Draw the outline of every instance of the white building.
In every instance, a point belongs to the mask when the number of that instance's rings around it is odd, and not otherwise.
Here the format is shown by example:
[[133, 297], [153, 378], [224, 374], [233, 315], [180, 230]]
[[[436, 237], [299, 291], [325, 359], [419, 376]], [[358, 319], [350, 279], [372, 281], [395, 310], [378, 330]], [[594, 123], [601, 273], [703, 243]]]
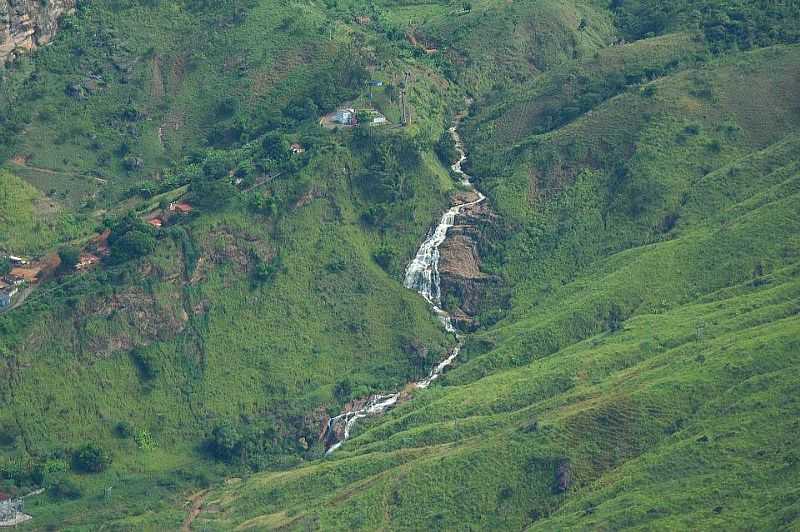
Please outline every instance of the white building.
[[10, 306], [12, 302], [13, 296], [17, 294], [19, 290], [19, 288], [15, 286], [13, 287], [4, 289], [0, 289], [0, 309], [4, 309]]
[[337, 111], [334, 120], [338, 123], [345, 125], [350, 125], [354, 122], [355, 113], [354, 109], [342, 109]]

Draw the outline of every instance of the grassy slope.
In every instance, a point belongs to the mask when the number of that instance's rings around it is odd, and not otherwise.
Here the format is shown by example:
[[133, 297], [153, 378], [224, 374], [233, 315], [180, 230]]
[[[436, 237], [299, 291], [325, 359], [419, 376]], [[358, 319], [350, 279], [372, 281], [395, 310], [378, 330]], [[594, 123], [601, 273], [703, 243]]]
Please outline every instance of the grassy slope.
[[[480, 1], [468, 15], [441, 3], [400, 7], [381, 1], [376, 19], [404, 32], [407, 17], [422, 17], [417, 34], [443, 50], [454, 66], [395, 41], [388, 50], [395, 68], [414, 70], [410, 100], [417, 108], [409, 134], [424, 142], [436, 139], [458, 92], [433, 74], [440, 67], [483, 97], [467, 132], [474, 167], [511, 237], [494, 245], [485, 262], [516, 288], [504, 321], [471, 339], [460, 364], [437, 386], [366, 426], [331, 459], [299, 463], [320, 453], [284, 439], [272, 465], [296, 465], [294, 469], [257, 475], [213, 491], [197, 525], [224, 530], [238, 525], [370, 529], [470, 528], [778, 527], [796, 518], [797, 460], [790, 441], [797, 405], [798, 183], [797, 49], [777, 47], [698, 67], [699, 44], [684, 32], [593, 52], [612, 38], [609, 18], [585, 3]], [[197, 263], [170, 237], [127, 278], [75, 279], [77, 286], [42, 292], [40, 299], [2, 322], [3, 368], [2, 452], [6, 456], [26, 458], [93, 439], [114, 450], [115, 466], [104, 475], [75, 477], [85, 495], [75, 502], [46, 497], [29, 503], [38, 526], [172, 528], [184, 518], [179, 492], [232, 471], [197, 459], [197, 447], [207, 429], [224, 419], [274, 423], [282, 436], [314, 438], [314, 424], [301, 419], [318, 405], [336, 410], [332, 384], [347, 373], [357, 393], [397, 386], [413, 373], [402, 350], [403, 335], [416, 335], [435, 348], [448, 344], [422, 303], [379, 269], [370, 258], [383, 240], [404, 258], [439, 210], [449, 185], [429, 153], [416, 176], [415, 211], [380, 236], [357, 223], [369, 200], [348, 185], [347, 172], [360, 170], [357, 159], [338, 147], [336, 153], [318, 154], [301, 178], [309, 179], [316, 199], [275, 219], [247, 214], [236, 207], [185, 224], [200, 259]], [[94, 7], [62, 41], [69, 44], [99, 23], [115, 27], [134, 50], [134, 87], [112, 84], [108, 109], [62, 101], [64, 75], [53, 82], [48, 96], [69, 110], [57, 128], [40, 114], [30, 127], [59, 133], [78, 110], [90, 110], [93, 127], [117, 111], [122, 97], [142, 104], [158, 100], [157, 71], [162, 76], [164, 103], [151, 109], [135, 147], [152, 167], [202, 144], [221, 95], [233, 94], [239, 117], [283, 103], [292, 88], [304, 86], [326, 33], [315, 25], [327, 21], [317, 6], [259, 3], [242, 24], [203, 18], [201, 27], [220, 29], [196, 54], [187, 52], [193, 16], [172, 4], [110, 12]], [[621, 70], [629, 88], [604, 96], [580, 115], [541, 133], [542, 112], [590, 92], [593, 86], [563, 84], [570, 76], [603, 83]], [[365, 40], [377, 56], [386, 36], [348, 23], [365, 8], [339, 2], [334, 43]], [[288, 269], [270, 286], [251, 286], [252, 255], [266, 258], [279, 251]], [[159, 447], [149, 451], [112, 435], [120, 419], [152, 432]], [[157, 356], [160, 378], [144, 381], [127, 353], [133, 345]], [[158, 120], [181, 121], [162, 149], [151, 142]], [[34, 155], [55, 166], [66, 165], [60, 151], [33, 146]], [[567, 494], [554, 493], [555, 476], [568, 463], [572, 482]], [[63, 61], [68, 46], [54, 46], [33, 61]], [[93, 161], [87, 146], [64, 142], [80, 161]], [[223, 50], [244, 49], [245, 65], [227, 62]], [[112, 121], [103, 138], [129, 137]], [[294, 9], [305, 9], [299, 28], [286, 21]], [[345, 257], [345, 269], [335, 274], [326, 265]], [[510, 90], [495, 78], [527, 82]], [[153, 33], [136, 34], [144, 17]]]
[[[226, 420], [242, 426], [266, 424], [277, 430], [269, 467], [283, 467], [321, 454], [317, 434], [323, 413], [338, 413], [342, 401], [333, 395], [334, 383], [349, 379], [353, 398], [377, 390], [397, 388], [420, 372], [404, 351], [410, 338], [423, 343], [436, 357], [452, 344], [424, 303], [376, 265], [372, 255], [384, 245], [398, 256], [391, 269], [395, 274], [444, 205], [453, 183], [432, 153], [424, 150], [419, 168], [404, 172], [417, 194], [408, 211], [394, 217], [384, 232], [366, 228], [359, 218], [371, 202], [353, 182], [353, 175], [365, 172], [360, 154], [349, 149], [349, 133], [326, 134], [300, 175], [286, 175], [261, 189], [285, 197], [297, 181], [308, 183], [305, 200], [290, 200], [286, 210], [274, 216], [255, 215], [237, 201], [222, 211], [202, 214], [180, 224], [187, 236], [163, 236], [155, 254], [129, 267], [111, 267], [40, 287], [23, 308], [0, 318], [1, 385], [0, 450], [5, 473], [13, 462], [28, 472], [33, 461], [59, 464], [64, 453], [89, 440], [100, 443], [114, 454], [113, 468], [100, 476], [65, 475], [84, 492], [78, 501], [50, 496], [28, 501], [38, 527], [57, 525], [81, 528], [114, 521], [121, 526], [163, 526], [150, 512], [167, 510], [163, 518], [172, 523], [181, 516], [172, 510], [182, 492], [239, 469], [209, 462], [199, 451], [212, 426]], [[147, 168], [205, 144], [210, 107], [230, 92], [241, 115], [251, 117], [257, 129], [262, 110], [285, 106], [297, 87], [313, 87], [310, 70], [324, 67], [329, 57], [358, 39], [375, 40], [373, 33], [344, 26], [332, 42], [317, 37], [320, 8], [304, 7], [306, 16], [297, 20], [293, 6], [261, 2], [250, 10], [244, 23], [221, 22], [231, 31], [197, 47], [197, 29], [191, 14], [172, 4], [154, 8], [132, 7], [115, 12], [100, 2], [86, 9], [56, 43], [17, 68], [11, 81], [20, 83], [35, 69], [56, 62], [63, 67], [44, 74], [50, 92], [27, 101], [33, 116], [29, 132], [38, 128], [62, 135], [77, 111], [94, 127], [103, 127], [101, 138], [131, 142], [132, 152], [147, 153], [146, 140], [159, 120], [182, 115], [181, 128], [166, 135], [165, 148], [147, 159]], [[133, 65], [131, 87], [115, 79], [99, 94], [77, 102], [63, 94], [63, 83], [83, 62], [65, 59], [93, 27], [103, 27], [126, 45]], [[439, 137], [459, 93], [426, 65], [408, 63], [409, 51], [395, 50], [376, 75], [390, 78], [395, 69], [412, 68], [418, 78], [409, 98], [417, 117], [408, 130], [388, 133], [417, 138], [423, 147]], [[38, 242], [29, 237], [36, 218], [27, 205], [41, 194], [4, 171], [16, 215], [14, 252], [47, 249], [61, 234]], [[52, 162], [74, 148], [77, 160], [92, 166], [94, 157], [78, 135], [51, 146], [27, 144], [30, 134], [21, 141], [33, 157], [29, 163], [74, 171], [88, 170]], [[152, 60], [161, 56], [164, 69], [188, 54], [195, 58], [176, 91], [165, 90], [164, 105], [155, 105], [150, 89]], [[286, 268], [271, 285], [255, 286], [252, 280], [256, 260], [269, 260], [279, 253]], [[122, 99], [152, 118], [136, 125], [137, 134], [115, 129]], [[148, 450], [114, 433], [121, 420], [152, 435], [158, 447]], [[244, 80], [228, 70], [220, 56], [229, 46], [247, 52]], [[134, 363], [133, 351], [155, 359], [158, 378], [147, 380]], [[45, 183], [13, 166], [39, 187], [71, 187], [63, 174], [49, 174]], [[112, 167], [114, 191], [140, 178]], [[64, 106], [64, 122], [35, 112], [55, 102]], [[102, 42], [87, 49], [92, 61], [109, 61]], [[48, 485], [66, 476], [54, 470], [43, 482]], [[116, 487], [109, 498], [102, 494], [109, 485]], [[116, 198], [107, 196], [108, 205], [116, 209]], [[201, 28], [218, 22], [201, 19]]]
[[[21, 114], [24, 125], [14, 144], [0, 153], [5, 158], [15, 153], [30, 157], [29, 166], [60, 172], [55, 175], [34, 170], [24, 171], [24, 177], [46, 192], [70, 195], [74, 192], [65, 177], [73, 174], [98, 175], [109, 180], [96, 200], [101, 206], [112, 205], [119, 199], [119, 193], [139, 181], [156, 178], [164, 168], [203, 147], [208, 136], [215, 130], [223, 131], [234, 125], [261, 121], [266, 111], [279, 110], [304, 87], [308, 88], [315, 72], [348, 40], [346, 36], [329, 43], [318, 27], [325, 21], [322, 9], [303, 5], [301, 18], [289, 3], [231, 1], [220, 5], [204, 5], [198, 2], [157, 2], [146, 5], [99, 2], [82, 5], [79, 15], [67, 18], [55, 44], [24, 60], [2, 82], [9, 108]], [[126, 167], [126, 157], [142, 159], [142, 167]], [[75, 207], [87, 200], [89, 191], [70, 200]]]
[[[511, 161], [511, 172], [481, 179], [505, 218], [522, 227], [499, 254], [519, 290], [506, 320], [472, 338], [461, 364], [446, 376], [444, 386], [416, 394], [414, 400], [366, 427], [332, 459], [286, 474], [268, 474], [216, 491], [209, 499], [222, 512], [204, 514], [202, 525], [223, 530], [231, 526], [412, 529], [563, 528], [782, 527], [796, 520], [798, 465], [792, 444], [797, 395], [800, 274], [798, 141], [794, 102], [798, 49], [775, 47], [657, 80], [655, 96], [642, 96], [638, 89], [611, 99], [583, 117], [535, 140], [535, 147], [499, 153], [496, 159]], [[614, 142], [606, 134], [619, 131], [618, 147], [632, 183], [656, 175], [663, 186], [657, 200], [635, 215], [607, 195], [613, 166], [586, 153]], [[575, 172], [556, 192], [526, 204], [511, 188], [528, 182], [525, 149], [561, 152], [560, 166]], [[519, 239], [553, 230], [553, 220], [560, 223], [557, 244], [539, 248]], [[568, 463], [572, 482], [566, 495], [554, 491], [559, 464]], [[577, 252], [586, 241], [585, 256], [574, 262], [558, 246]], [[668, 213], [676, 213], [675, 225], [665, 230], [661, 219]], [[553, 179], [555, 165], [542, 165], [542, 180]], [[615, 311], [623, 324], [612, 326]], [[565, 149], [569, 142], [587, 145]]]
[[37, 190], [10, 172], [0, 170], [0, 248], [10, 253], [23, 254], [37, 253], [51, 249], [58, 242], [69, 240], [76, 237], [87, 228], [85, 221], [78, 221], [69, 211], [65, 212], [57, 202], [47, 199]]

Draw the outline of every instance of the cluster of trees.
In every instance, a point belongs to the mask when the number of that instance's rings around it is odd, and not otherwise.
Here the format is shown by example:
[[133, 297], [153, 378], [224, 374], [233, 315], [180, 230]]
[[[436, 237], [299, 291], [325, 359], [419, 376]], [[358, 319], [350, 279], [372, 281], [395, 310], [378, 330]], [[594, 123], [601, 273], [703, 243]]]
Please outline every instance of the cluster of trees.
[[110, 259], [112, 263], [120, 263], [152, 253], [156, 247], [156, 240], [154, 228], [137, 217], [131, 212], [111, 226], [111, 233], [108, 240], [111, 252]]
[[620, 28], [627, 39], [633, 40], [661, 34], [675, 29], [688, 28], [702, 31], [712, 50], [719, 51], [733, 48], [746, 49], [780, 43], [800, 43], [800, 30], [795, 22], [800, 18], [800, 5], [796, 2], [776, 2], [769, 0], [678, 0], [667, 2], [652, 0], [612, 0], [611, 7], [615, 14]]
[[229, 422], [225, 422], [214, 427], [205, 444], [206, 450], [213, 459], [231, 464], [247, 465], [255, 470], [262, 470], [269, 461], [271, 456], [282, 450], [278, 432], [274, 424], [268, 420], [260, 423], [246, 424], [237, 426]]
[[8, 274], [12, 269], [12, 265], [10, 260], [6, 257], [2, 257], [0, 260], [0, 276], [4, 276]]
[[354, 152], [360, 154], [364, 161], [366, 170], [358, 177], [357, 181], [364, 196], [376, 206], [382, 203], [387, 204], [413, 199], [415, 194], [414, 183], [409, 177], [420, 165], [421, 159], [418, 147], [412, 140], [404, 136], [378, 133], [368, 129], [359, 128], [354, 131], [353, 138]]
[[441, 163], [447, 167], [451, 166], [458, 158], [458, 153], [456, 149], [455, 142], [451, 134], [447, 131], [443, 131], [435, 146], [435, 151]]
[[[607, 73], [566, 74], [559, 82], [559, 86], [570, 88], [551, 100], [550, 104], [545, 107], [537, 121], [536, 133], [545, 133], [558, 128], [572, 121], [607, 100], [625, 91], [628, 87], [635, 86], [668, 74], [676, 69], [679, 65], [679, 61], [674, 61], [662, 66], [651, 66]], [[643, 96], [650, 97], [654, 95], [655, 87], [647, 86], [642, 92]]]
[[73, 466], [78, 471], [86, 473], [98, 473], [104, 471], [112, 462], [112, 458], [109, 452], [95, 443], [88, 443], [76, 450], [73, 454]]

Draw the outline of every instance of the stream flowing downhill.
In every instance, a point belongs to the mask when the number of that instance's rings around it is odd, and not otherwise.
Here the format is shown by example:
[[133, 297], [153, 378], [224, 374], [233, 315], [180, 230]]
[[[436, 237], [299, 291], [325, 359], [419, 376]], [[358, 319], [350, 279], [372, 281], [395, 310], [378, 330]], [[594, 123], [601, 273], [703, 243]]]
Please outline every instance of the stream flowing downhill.
[[[441, 306], [440, 276], [438, 268], [440, 255], [439, 248], [446, 239], [448, 231], [454, 224], [456, 218], [463, 209], [479, 204], [486, 199], [471, 183], [471, 178], [462, 169], [463, 162], [467, 159], [462, 140], [457, 130], [458, 121], [449, 130], [460, 158], [450, 167], [460, 178], [461, 184], [478, 195], [476, 200], [454, 206], [445, 212], [439, 223], [422, 243], [415, 257], [409, 264], [405, 272], [404, 284], [406, 288], [415, 290], [424, 297], [440, 320], [446, 331], [455, 334], [457, 342], [446, 358], [433, 367], [427, 377], [411, 384], [415, 388], [424, 389], [430, 386], [456, 359], [463, 345], [463, 339], [454, 326], [450, 316]], [[400, 400], [401, 392], [384, 395], [373, 395], [362, 405], [346, 411], [330, 419], [327, 428], [327, 434], [334, 434], [334, 427], [343, 423], [342, 437], [327, 449], [326, 454], [334, 453], [349, 437], [352, 428], [359, 419], [381, 414], [391, 408]]]

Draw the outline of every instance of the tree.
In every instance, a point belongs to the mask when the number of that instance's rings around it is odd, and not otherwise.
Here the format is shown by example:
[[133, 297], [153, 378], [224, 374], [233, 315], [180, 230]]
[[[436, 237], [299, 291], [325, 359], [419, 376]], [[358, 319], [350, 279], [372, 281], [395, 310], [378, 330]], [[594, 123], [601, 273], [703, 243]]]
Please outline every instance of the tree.
[[608, 329], [612, 332], [616, 332], [622, 329], [623, 325], [624, 318], [623, 313], [620, 307], [616, 303], [612, 304], [610, 309], [609, 314], [607, 321], [607, 325]]
[[211, 181], [205, 180], [192, 181], [190, 189], [195, 202], [199, 206], [206, 209], [218, 209], [226, 206], [231, 199], [237, 195], [237, 191], [233, 184], [224, 179]]
[[152, 234], [138, 230], [129, 231], [125, 234], [112, 245], [112, 255], [121, 260], [126, 260], [141, 257], [150, 254], [155, 250], [156, 244], [156, 239]]
[[349, 379], [346, 378], [337, 382], [334, 387], [334, 395], [338, 401], [343, 402], [349, 400], [352, 394], [352, 385]]
[[158, 360], [152, 352], [140, 349], [135, 349], [130, 353], [133, 361], [137, 367], [143, 380], [148, 381], [156, 379], [160, 373], [160, 369], [158, 364]]
[[394, 251], [384, 245], [377, 250], [373, 254], [373, 258], [379, 266], [386, 271], [390, 271], [391, 268], [396, 259], [396, 255]]
[[0, 259], [0, 277], [7, 275], [11, 271], [12, 267], [11, 261], [7, 258], [4, 258]]
[[93, 443], [89, 443], [75, 451], [73, 458], [73, 462], [75, 469], [82, 472], [89, 473], [99, 473], [106, 469], [112, 462], [112, 458], [110, 454], [98, 445]]
[[64, 246], [59, 249], [58, 254], [61, 264], [62, 270], [67, 271], [75, 269], [80, 260], [80, 251], [78, 248], [71, 246]]
[[120, 263], [146, 255], [154, 251], [156, 244], [154, 229], [137, 218], [130, 214], [113, 226], [108, 240], [111, 252], [110, 259], [112, 263]]
[[285, 267], [282, 259], [280, 255], [276, 255], [271, 261], [267, 262], [258, 259], [254, 272], [254, 277], [255, 281], [261, 284], [271, 284], [279, 273], [285, 272]]
[[271, 132], [266, 135], [262, 141], [262, 147], [265, 155], [274, 161], [281, 162], [286, 160], [289, 158], [290, 148], [289, 140], [283, 134], [276, 132]]
[[208, 448], [213, 457], [217, 459], [229, 462], [240, 456], [242, 439], [235, 427], [228, 423], [224, 423], [215, 427], [207, 443]]
[[458, 153], [456, 149], [455, 142], [449, 132], [445, 130], [441, 135], [435, 147], [435, 151], [439, 159], [442, 164], [449, 167], [451, 165], [458, 159]]

